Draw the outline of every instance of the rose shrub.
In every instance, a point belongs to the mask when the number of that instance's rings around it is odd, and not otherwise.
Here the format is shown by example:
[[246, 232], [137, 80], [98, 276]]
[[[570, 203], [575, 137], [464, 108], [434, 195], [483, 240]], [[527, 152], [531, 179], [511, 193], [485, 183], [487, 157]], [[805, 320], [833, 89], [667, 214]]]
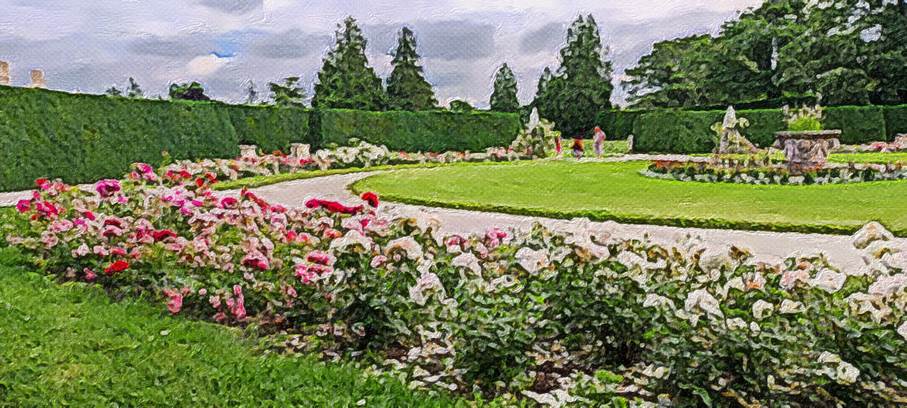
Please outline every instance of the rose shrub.
[[730, 163], [693, 162], [689, 161], [665, 161], [661, 160], [652, 162], [649, 167], [641, 172], [644, 176], [678, 181], [719, 182], [743, 184], [778, 184], [783, 185], [838, 184], [907, 179], [907, 168], [903, 163], [867, 164], [828, 165], [824, 167], [795, 173], [785, 166], [767, 165], [741, 160]]
[[217, 196], [210, 187], [217, 180], [212, 173], [184, 177], [167, 169], [160, 174], [140, 163], [125, 181], [104, 180], [91, 192], [43, 179], [31, 199], [21, 201], [7, 240], [31, 255], [40, 268], [65, 280], [85, 281], [103, 287], [113, 296], [143, 296], [159, 299], [168, 313], [252, 328], [288, 349], [360, 361], [405, 379], [413, 386], [484, 395], [506, 404], [527, 398], [540, 404], [590, 406], [718, 405], [845, 406], [907, 404], [907, 248], [896, 247], [880, 226], [872, 225], [861, 231], [856, 244], [866, 252], [867, 265], [861, 270], [839, 271], [820, 258], [792, 258], [777, 266], [755, 262], [746, 249], [708, 247], [691, 238], [675, 247], [662, 247], [643, 240], [615, 240], [602, 226], [578, 219], [561, 232], [537, 226], [525, 235], [494, 229], [477, 236], [442, 236], [432, 219], [387, 219], [377, 213], [378, 196], [365, 194], [362, 203], [346, 204], [312, 198], [302, 209], [270, 204], [246, 189], [237, 197]]

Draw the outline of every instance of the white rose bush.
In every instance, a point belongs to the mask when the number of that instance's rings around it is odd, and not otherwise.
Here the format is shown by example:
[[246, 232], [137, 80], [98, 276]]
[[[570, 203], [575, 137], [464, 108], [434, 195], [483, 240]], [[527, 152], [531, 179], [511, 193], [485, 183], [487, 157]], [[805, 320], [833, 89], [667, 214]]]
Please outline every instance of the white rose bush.
[[492, 229], [483, 235], [442, 236], [431, 219], [386, 219], [378, 213], [379, 197], [368, 192], [357, 203], [341, 203], [312, 198], [296, 210], [273, 205], [244, 189], [238, 197], [220, 197], [210, 190], [218, 176], [174, 168], [158, 171], [140, 163], [124, 180], [103, 180], [90, 192], [55, 181], [40, 180], [32, 198], [17, 203], [18, 215], [8, 225], [5, 238], [32, 258], [37, 268], [62, 280], [101, 286], [113, 297], [138, 296], [159, 301], [166, 313], [246, 328], [286, 352], [318, 353], [326, 358], [352, 361], [433, 392], [449, 392], [500, 403], [552, 406], [892, 406], [907, 403], [907, 278], [904, 248], [895, 246], [886, 234], [860, 235], [867, 266], [857, 271], [840, 271], [821, 257], [793, 257], [780, 264], [754, 263], [752, 254], [741, 248], [708, 248], [693, 241], [666, 248], [643, 240], [617, 240], [579, 220], [569, 231], [555, 232], [536, 225], [528, 234]]

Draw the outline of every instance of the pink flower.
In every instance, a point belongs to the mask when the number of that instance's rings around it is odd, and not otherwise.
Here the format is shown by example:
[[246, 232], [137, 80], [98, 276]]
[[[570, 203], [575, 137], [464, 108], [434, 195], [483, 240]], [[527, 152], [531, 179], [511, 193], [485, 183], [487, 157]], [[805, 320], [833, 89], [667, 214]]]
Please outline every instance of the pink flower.
[[222, 199], [221, 200], [219, 206], [222, 208], [231, 208], [235, 206], [238, 202], [237, 198], [231, 197], [226, 197]]
[[240, 285], [234, 285], [234, 295], [236, 296], [235, 300], [231, 306], [230, 305], [231, 312], [237, 320], [243, 320], [246, 316], [246, 310], [244, 306], [244, 297], [242, 293], [242, 289]]
[[91, 269], [86, 267], [86, 268], [82, 269], [85, 275], [85, 280], [88, 282], [92, 282], [95, 280], [97, 276], [95, 272]]
[[373, 268], [377, 268], [387, 262], [387, 257], [383, 255], [378, 255], [371, 259], [370, 266]]
[[117, 260], [105, 268], [104, 273], [110, 276], [128, 269], [129, 263], [125, 261], [121, 260]]
[[208, 300], [212, 307], [218, 310], [221, 306], [221, 300], [219, 296], [213, 295], [211, 296], [210, 296]]
[[333, 265], [334, 261], [334, 257], [326, 252], [316, 250], [311, 252], [306, 256], [306, 260], [310, 262], [322, 265], [328, 266]]
[[296, 277], [300, 279], [303, 284], [310, 285], [317, 278], [318, 274], [314, 272], [311, 268], [304, 264], [300, 264], [295, 266], [295, 273]]
[[84, 257], [90, 253], [90, 250], [88, 246], [84, 243], [82, 243], [79, 247], [72, 251], [72, 254], [74, 258]]
[[260, 253], [254, 252], [249, 254], [245, 255], [241, 262], [242, 266], [252, 267], [264, 271], [271, 269], [268, 260]]
[[298, 295], [297, 292], [293, 286], [287, 286], [285, 290], [286, 294], [290, 297], [293, 298], [297, 298]]
[[110, 179], [106, 179], [100, 181], [96, 183], [95, 188], [98, 194], [103, 198], [107, 198], [112, 196], [121, 190], [120, 184], [118, 180]]
[[31, 210], [31, 200], [27, 200], [23, 199], [24, 200], [19, 200], [16, 205], [16, 208], [19, 213], [23, 213], [27, 212]]
[[380, 202], [378, 197], [376, 193], [370, 192], [366, 192], [361, 195], [361, 199], [362, 199], [368, 203], [371, 207], [376, 208], [378, 207]]
[[174, 315], [178, 314], [182, 308], [183, 302], [183, 294], [177, 291], [169, 289], [164, 289], [163, 291], [164, 295], [168, 297], [167, 308], [170, 313]]

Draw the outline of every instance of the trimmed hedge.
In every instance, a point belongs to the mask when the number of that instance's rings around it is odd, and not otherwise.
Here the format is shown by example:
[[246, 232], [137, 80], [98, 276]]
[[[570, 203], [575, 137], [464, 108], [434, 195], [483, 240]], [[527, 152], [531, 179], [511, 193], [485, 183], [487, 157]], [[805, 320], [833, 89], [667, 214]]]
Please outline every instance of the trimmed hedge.
[[892, 141], [897, 134], [907, 134], [907, 105], [900, 105], [898, 106], [888, 106], [884, 108], [884, 115], [887, 133], [889, 141]]
[[162, 151], [167, 151], [176, 159], [193, 159], [207, 157], [227, 157], [237, 155], [239, 139], [227, 112], [219, 104], [140, 100], [0, 86], [0, 190], [19, 190], [33, 187], [33, 181], [39, 177], [61, 178], [70, 183], [81, 183], [122, 175], [133, 162], [160, 163]]
[[[724, 111], [701, 111], [666, 110], [653, 111], [640, 115], [633, 113], [633, 133], [636, 137], [634, 151], [641, 152], [686, 153], [709, 153], [714, 147], [714, 132], [710, 129], [714, 123], [723, 120]], [[842, 129], [841, 142], [847, 144], [863, 144], [875, 141], [892, 140], [895, 134], [907, 131], [907, 106], [854, 106], [830, 107], [825, 109], [826, 116], [823, 125], [825, 129]], [[759, 147], [770, 147], [775, 141], [775, 132], [786, 129], [782, 110], [775, 109], [739, 110], [737, 116], [749, 119], [750, 125], [744, 132], [745, 136]], [[623, 111], [615, 115], [624, 115]]]
[[255, 144], [265, 151], [286, 150], [292, 142], [310, 143], [315, 149], [329, 143], [341, 144], [354, 137], [394, 149], [410, 151], [483, 150], [488, 147], [509, 145], [522, 128], [519, 115], [486, 112], [466, 113], [442, 112], [369, 112], [346, 110], [311, 111], [306, 109], [235, 105], [213, 102], [169, 101], [117, 98], [100, 95], [77, 94], [37, 89], [0, 86], [0, 192], [32, 188], [36, 177], [61, 178], [72, 184], [92, 182], [102, 178], [119, 177], [135, 162], [161, 163], [163, 150], [176, 159], [193, 159], [237, 156], [239, 144]]
[[319, 147], [332, 143], [343, 145], [351, 138], [357, 138], [375, 144], [386, 145], [390, 150], [440, 152], [453, 150], [462, 151], [481, 151], [489, 147], [510, 145], [522, 128], [518, 114], [485, 112], [459, 113], [443, 111], [427, 111], [419, 112], [399, 111], [375, 112], [333, 109], [318, 112], [318, 124], [320, 136]]
[[609, 140], [626, 139], [629, 135], [633, 134], [634, 124], [637, 119], [648, 112], [640, 110], [636, 111], [630, 110], [625, 111], [615, 110], [599, 113], [597, 117], [596, 122], [603, 130], [606, 134]]

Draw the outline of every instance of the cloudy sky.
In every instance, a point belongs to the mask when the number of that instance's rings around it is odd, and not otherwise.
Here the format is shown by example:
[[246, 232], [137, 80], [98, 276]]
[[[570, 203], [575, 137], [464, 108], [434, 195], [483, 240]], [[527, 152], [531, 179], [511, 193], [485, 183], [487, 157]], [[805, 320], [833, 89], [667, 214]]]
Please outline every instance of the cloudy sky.
[[565, 41], [566, 28], [579, 13], [595, 15], [616, 67], [615, 83], [620, 80], [621, 72], [650, 50], [655, 41], [693, 34], [716, 32], [722, 23], [762, 0], [262, 0], [0, 0], [0, 59], [11, 62], [13, 85], [27, 85], [30, 68], [45, 69], [49, 89], [98, 93], [114, 85], [124, 88], [128, 76], [134, 76], [149, 95], [165, 94], [169, 83], [195, 80], [204, 84], [210, 96], [227, 101], [242, 100], [248, 80], [254, 81], [262, 92], [266, 83], [290, 76], [301, 76], [310, 90], [323, 56], [332, 44], [335, 25], [350, 14], [358, 19], [366, 35], [370, 62], [380, 76], [387, 77], [397, 32], [404, 24], [415, 31], [427, 78], [434, 86], [441, 103], [457, 97], [487, 107], [493, 75], [500, 63], [508, 62], [518, 76], [522, 101], [528, 102], [534, 93], [537, 80], [545, 66], [558, 67], [557, 53]]

